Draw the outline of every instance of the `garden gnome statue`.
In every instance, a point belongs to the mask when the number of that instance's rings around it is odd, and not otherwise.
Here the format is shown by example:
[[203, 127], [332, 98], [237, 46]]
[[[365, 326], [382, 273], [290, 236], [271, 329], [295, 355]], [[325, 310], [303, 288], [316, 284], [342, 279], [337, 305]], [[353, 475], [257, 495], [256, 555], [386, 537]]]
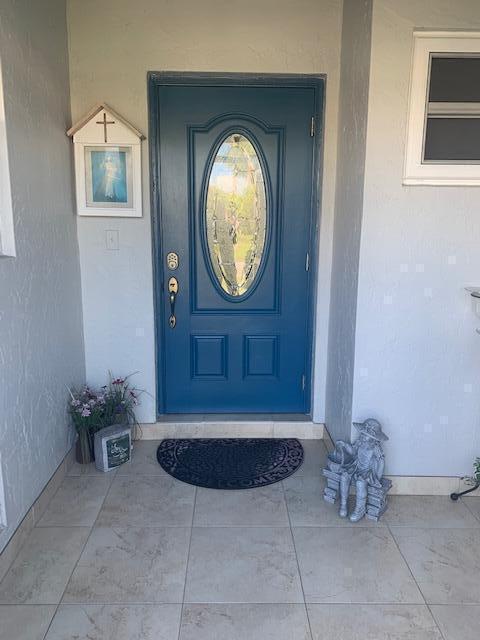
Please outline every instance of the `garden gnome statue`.
[[340, 440], [336, 442], [336, 459], [341, 460], [340, 467], [340, 505], [339, 516], [344, 517], [348, 516], [347, 503], [351, 483], [355, 482], [356, 494], [356, 502], [354, 511], [350, 514], [350, 521], [357, 522], [363, 518], [367, 511], [367, 495], [369, 487], [382, 488], [382, 478], [384, 471], [385, 459], [381, 443], [389, 439], [383, 432], [380, 423], [376, 420], [371, 418], [362, 423], [353, 423], [359, 434], [355, 442], [350, 444]]

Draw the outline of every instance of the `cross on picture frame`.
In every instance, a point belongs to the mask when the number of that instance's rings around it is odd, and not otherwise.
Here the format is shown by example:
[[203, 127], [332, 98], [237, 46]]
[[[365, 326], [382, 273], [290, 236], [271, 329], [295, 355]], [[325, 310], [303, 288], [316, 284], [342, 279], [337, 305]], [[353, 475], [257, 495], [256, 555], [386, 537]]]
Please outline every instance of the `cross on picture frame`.
[[104, 103], [100, 103], [66, 133], [73, 138], [75, 159], [76, 192], [77, 200], [77, 214], [83, 216], [126, 217], [142, 217], [141, 162], [141, 141], [146, 137], [130, 123]]
[[108, 121], [106, 112], [104, 110], [103, 115], [103, 119], [100, 121], [96, 121], [96, 124], [101, 125], [103, 125], [104, 129], [104, 142], [106, 143], [108, 142], [107, 135], [107, 126], [111, 124], [115, 124], [115, 121], [113, 120]]

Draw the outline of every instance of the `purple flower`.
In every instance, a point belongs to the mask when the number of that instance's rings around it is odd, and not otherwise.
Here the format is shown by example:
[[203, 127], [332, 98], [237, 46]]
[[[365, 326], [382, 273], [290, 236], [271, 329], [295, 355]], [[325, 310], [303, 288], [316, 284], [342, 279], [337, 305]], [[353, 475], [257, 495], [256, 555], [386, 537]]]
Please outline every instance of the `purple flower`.
[[90, 408], [86, 405], [84, 405], [83, 409], [82, 407], [81, 416], [84, 417], [89, 417], [91, 414]]

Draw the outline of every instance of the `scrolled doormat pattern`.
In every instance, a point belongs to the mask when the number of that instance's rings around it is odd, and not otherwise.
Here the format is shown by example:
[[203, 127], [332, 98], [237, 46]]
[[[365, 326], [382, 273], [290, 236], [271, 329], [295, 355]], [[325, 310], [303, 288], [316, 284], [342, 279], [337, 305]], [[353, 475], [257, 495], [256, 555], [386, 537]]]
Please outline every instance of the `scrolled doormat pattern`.
[[206, 488], [234, 490], [261, 487], [281, 481], [294, 473], [302, 465], [304, 454], [302, 444], [296, 439], [273, 439], [234, 438], [230, 439], [166, 439], [161, 442], [157, 451], [157, 459], [162, 468], [172, 476], [186, 483]]

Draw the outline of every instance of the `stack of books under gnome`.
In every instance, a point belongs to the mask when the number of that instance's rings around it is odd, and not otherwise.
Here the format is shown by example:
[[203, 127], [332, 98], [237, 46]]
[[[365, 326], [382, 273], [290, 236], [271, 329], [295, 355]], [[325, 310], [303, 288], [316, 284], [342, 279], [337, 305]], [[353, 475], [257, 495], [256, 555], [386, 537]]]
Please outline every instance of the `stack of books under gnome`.
[[[378, 521], [387, 508], [387, 494], [392, 485], [392, 481], [387, 478], [383, 477], [381, 481], [381, 487], [377, 487], [373, 485], [369, 484], [367, 488], [367, 510], [366, 517], [371, 520]], [[328, 465], [322, 472], [327, 481], [323, 496], [325, 501], [334, 505], [340, 490], [340, 482], [341, 474], [329, 467], [335, 468], [335, 463], [331, 464], [327, 463]]]

